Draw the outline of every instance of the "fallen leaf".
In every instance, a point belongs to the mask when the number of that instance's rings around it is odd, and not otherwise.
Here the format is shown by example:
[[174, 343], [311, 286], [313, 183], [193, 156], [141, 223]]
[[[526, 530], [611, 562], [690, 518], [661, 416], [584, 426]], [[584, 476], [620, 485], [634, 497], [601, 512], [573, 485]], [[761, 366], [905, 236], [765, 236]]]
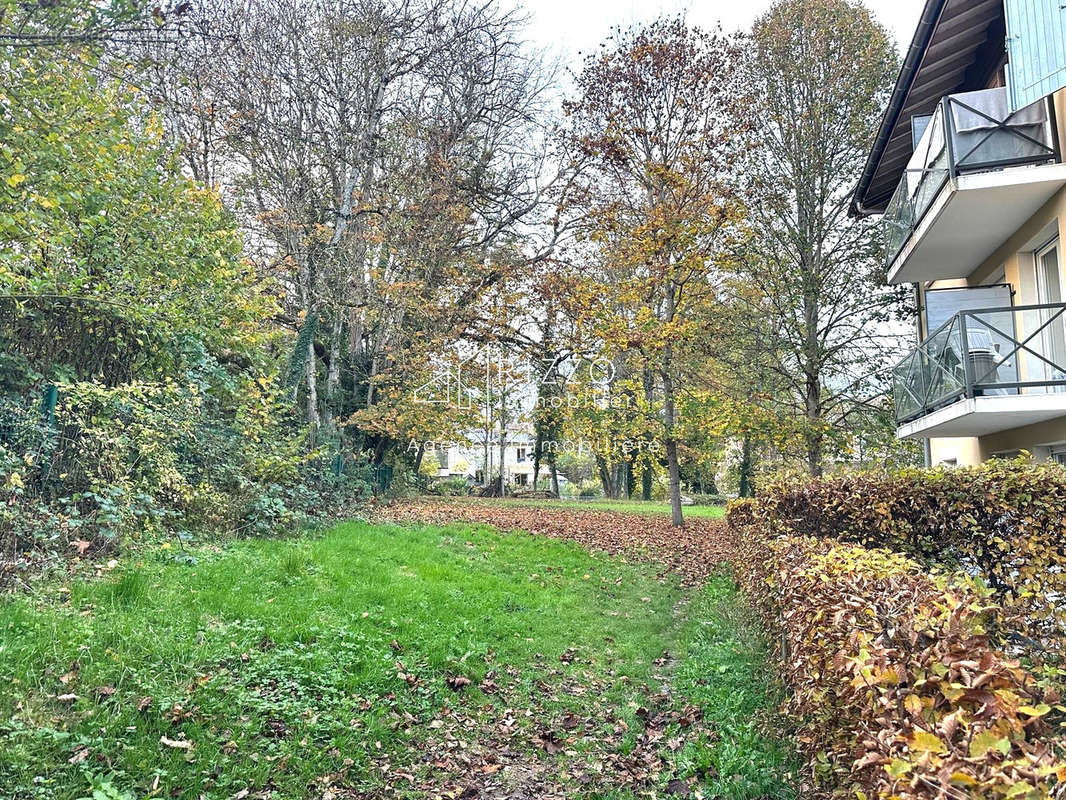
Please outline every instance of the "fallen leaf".
[[171, 748], [184, 750], [188, 751], [192, 750], [194, 746], [193, 742], [186, 740], [176, 740], [168, 738], [165, 735], [160, 737], [160, 742], [164, 745]]
[[666, 794], [681, 795], [686, 796], [690, 794], [690, 788], [687, 783], [679, 779], [671, 779], [667, 785], [666, 790]]

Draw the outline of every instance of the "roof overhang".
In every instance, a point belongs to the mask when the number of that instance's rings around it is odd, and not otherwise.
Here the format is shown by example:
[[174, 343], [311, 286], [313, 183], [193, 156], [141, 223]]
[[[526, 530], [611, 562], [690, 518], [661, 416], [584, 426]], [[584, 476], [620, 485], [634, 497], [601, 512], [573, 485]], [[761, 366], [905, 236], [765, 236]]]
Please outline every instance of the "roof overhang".
[[907, 52], [894, 89], [852, 200], [851, 211], [856, 217], [883, 213], [900, 180], [913, 151], [911, 128], [912, 117], [932, 114], [938, 101], [946, 95], [984, 87], [989, 63], [1001, 58], [1005, 43], [1005, 22], [1003, 0], [927, 0], [912, 42]]

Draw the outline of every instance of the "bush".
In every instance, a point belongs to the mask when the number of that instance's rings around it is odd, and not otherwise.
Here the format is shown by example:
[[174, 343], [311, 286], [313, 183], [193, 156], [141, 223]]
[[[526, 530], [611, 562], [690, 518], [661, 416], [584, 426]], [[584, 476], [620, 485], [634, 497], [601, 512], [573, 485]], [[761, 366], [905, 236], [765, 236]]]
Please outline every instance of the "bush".
[[791, 691], [785, 706], [800, 728], [796, 741], [808, 756], [822, 796], [900, 798], [966, 797], [981, 798], [1049, 798], [1066, 776], [1066, 769], [1047, 740], [1052, 723], [1062, 719], [1056, 691], [1042, 692], [1032, 675], [991, 646], [985, 628], [992, 601], [989, 592], [970, 576], [929, 574], [915, 561], [898, 553], [808, 537], [770, 535], [757, 503], [743, 502], [732, 505], [728, 518], [736, 543], [737, 578], [779, 642], [783, 676]]
[[1066, 607], [1060, 602], [1066, 591], [1066, 471], [1060, 465], [994, 461], [982, 466], [962, 469], [908, 470], [893, 474], [855, 474], [812, 481], [789, 479], [768, 485], [756, 503], [734, 513], [750, 514], [775, 535], [829, 537], [846, 542], [903, 553], [923, 563], [961, 570], [986, 582], [1000, 607], [995, 632], [1002, 638], [1023, 631], [1028, 645], [1057, 657], [1066, 643]]
[[59, 384], [54, 410], [44, 416], [32, 396], [0, 395], [0, 547], [8, 560], [30, 550], [97, 554], [115, 547], [123, 537], [198, 532], [261, 535], [348, 510], [373, 494], [367, 466], [339, 460], [326, 449], [308, 452], [303, 429], [289, 421], [271, 393], [258, 383], [242, 387], [239, 404], [225, 409], [192, 385], [183, 386], [170, 382], [130, 383], [109, 387], [90, 382]]
[[460, 497], [469, 495], [471, 486], [468, 480], [464, 477], [454, 477], [438, 480], [432, 483], [428, 490], [429, 494], [440, 496]]
[[724, 506], [729, 502], [729, 498], [720, 494], [694, 494], [689, 496], [692, 501], [692, 505], [697, 506]]

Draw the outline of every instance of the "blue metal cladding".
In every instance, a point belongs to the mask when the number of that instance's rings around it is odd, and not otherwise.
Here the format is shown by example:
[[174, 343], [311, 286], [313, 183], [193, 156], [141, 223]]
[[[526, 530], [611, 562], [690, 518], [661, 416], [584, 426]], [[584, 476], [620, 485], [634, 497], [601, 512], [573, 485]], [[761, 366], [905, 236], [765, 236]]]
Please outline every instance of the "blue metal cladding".
[[1015, 111], [1031, 104], [1061, 88], [1066, 87], [1066, 30], [1064, 24], [1066, 9], [1062, 0], [1004, 0], [1007, 26], [1007, 46], [1009, 55], [1008, 80], [1011, 111]]

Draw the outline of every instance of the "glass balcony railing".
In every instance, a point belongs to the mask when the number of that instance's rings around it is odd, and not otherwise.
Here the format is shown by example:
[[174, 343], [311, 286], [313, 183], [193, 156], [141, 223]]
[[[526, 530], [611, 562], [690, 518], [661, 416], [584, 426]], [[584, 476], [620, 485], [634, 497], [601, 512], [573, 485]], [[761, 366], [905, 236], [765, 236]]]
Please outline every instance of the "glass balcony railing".
[[960, 175], [1058, 161], [1058, 148], [1053, 129], [1054, 114], [1048, 98], [1011, 114], [1006, 88], [998, 88], [952, 95], [943, 98], [930, 118], [922, 118], [925, 127], [899, 184], [883, 216], [887, 264], [891, 265], [948, 181]]
[[1066, 393], [1066, 303], [977, 310], [960, 312], [931, 335], [894, 369], [893, 388], [897, 420], [901, 423], [909, 422], [963, 399], [979, 397]]

